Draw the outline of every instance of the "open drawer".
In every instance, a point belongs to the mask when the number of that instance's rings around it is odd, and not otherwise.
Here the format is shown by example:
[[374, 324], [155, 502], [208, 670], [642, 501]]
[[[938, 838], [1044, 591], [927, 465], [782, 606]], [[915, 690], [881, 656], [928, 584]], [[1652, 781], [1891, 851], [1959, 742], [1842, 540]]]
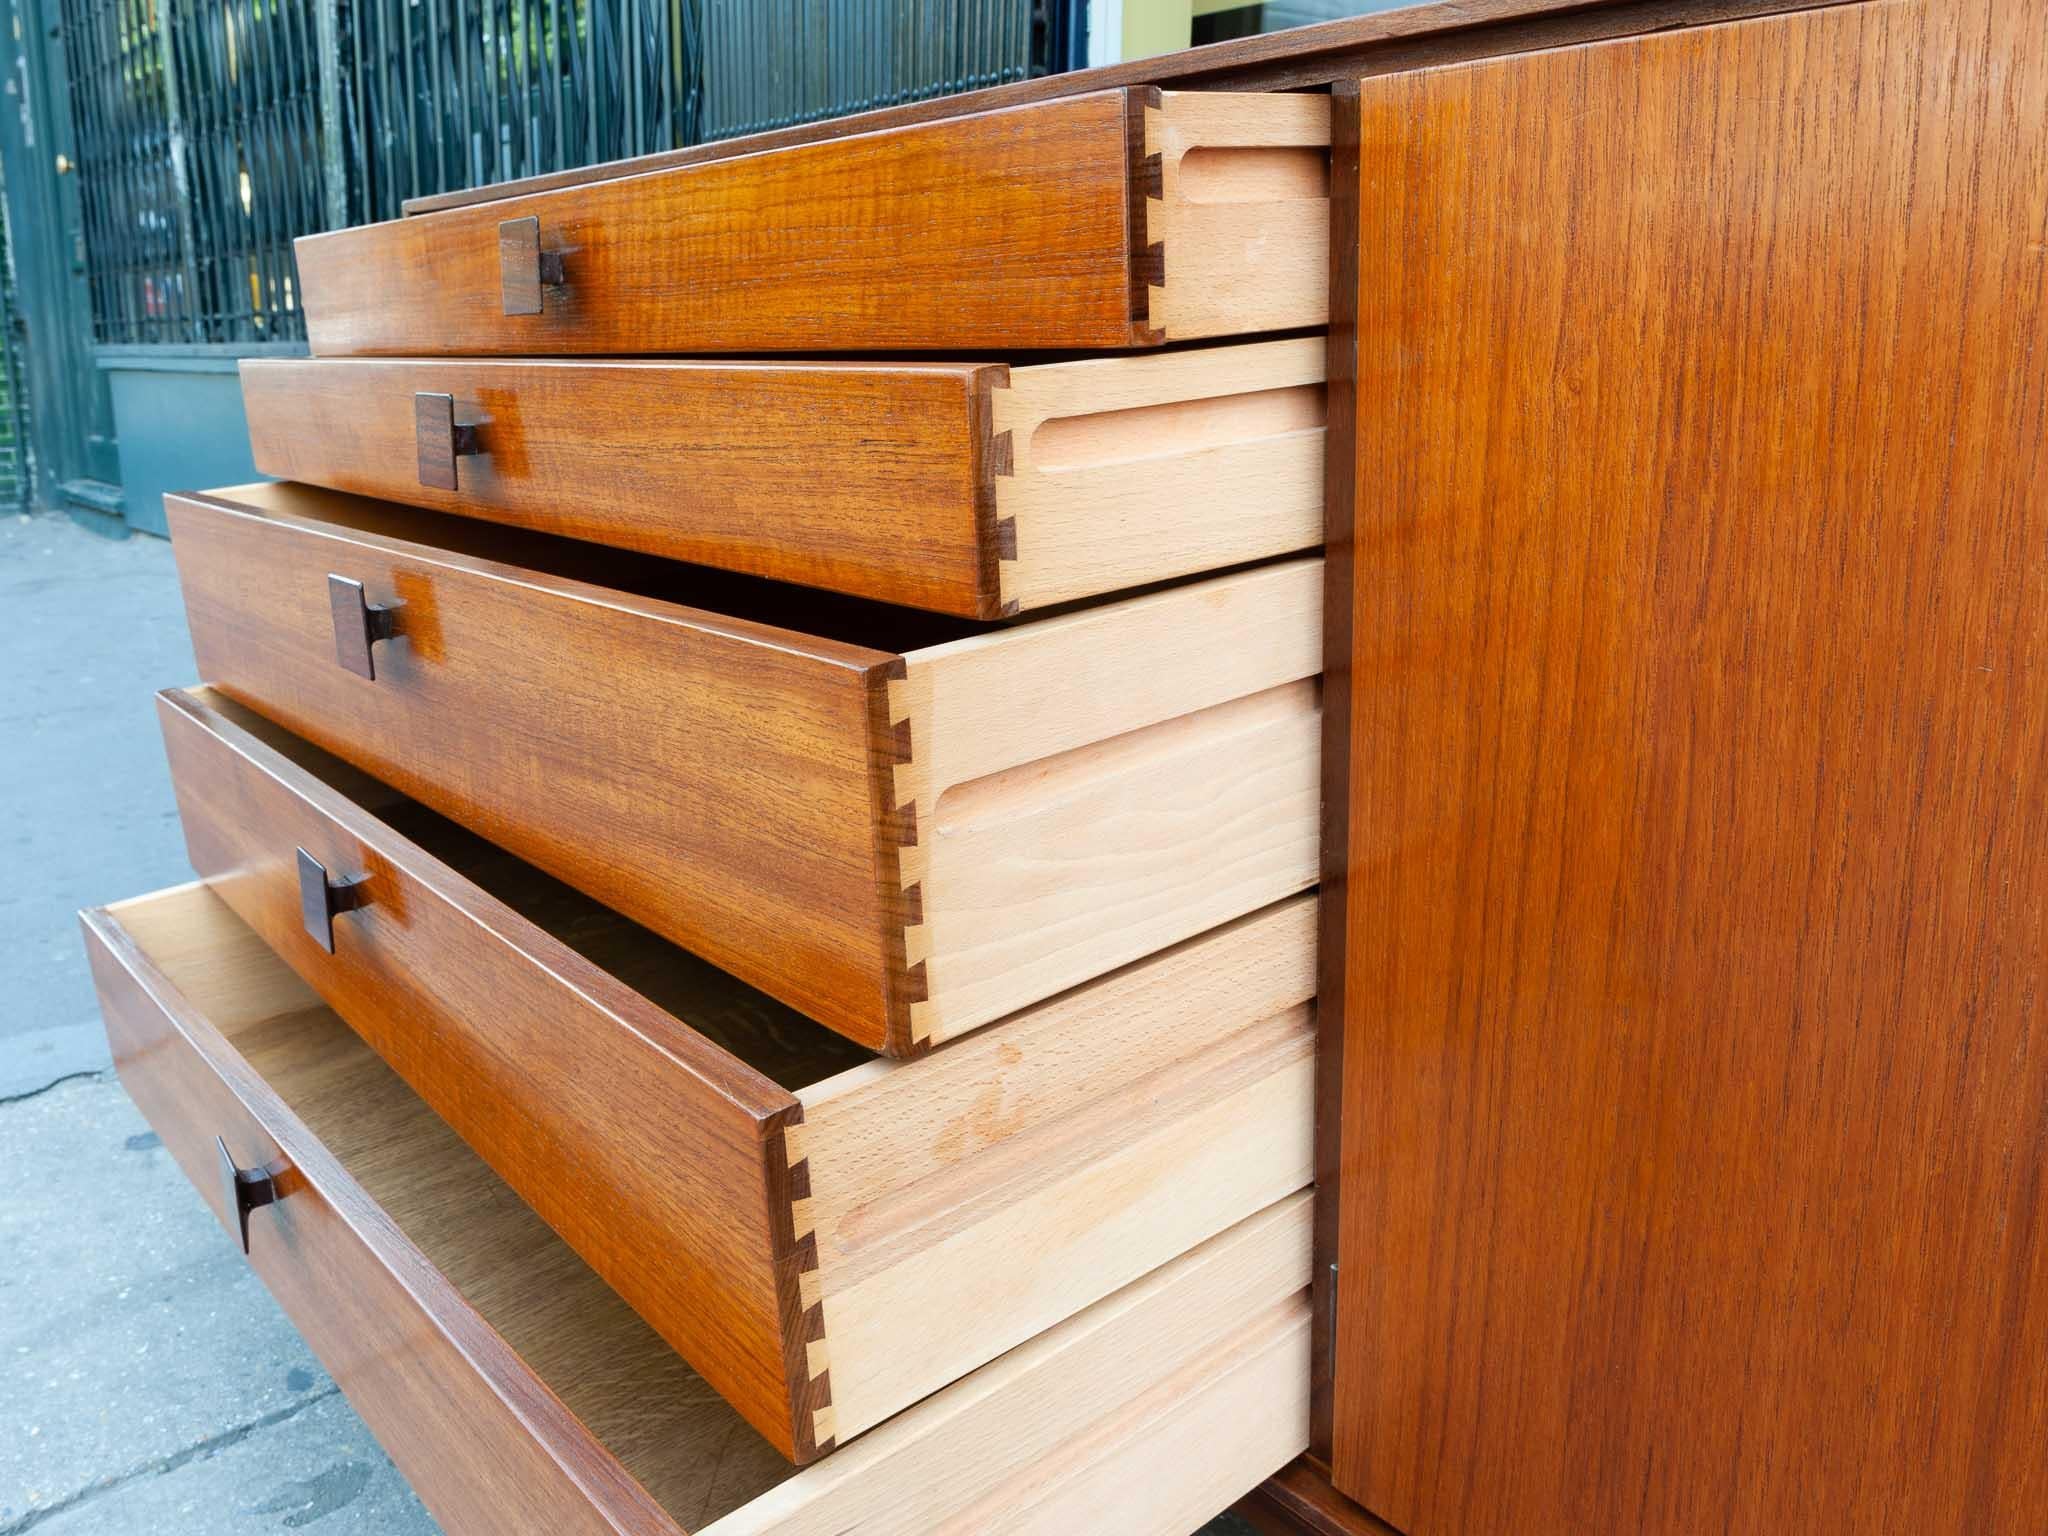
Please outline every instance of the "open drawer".
[[989, 618], [1310, 548], [1322, 542], [1324, 340], [1314, 337], [1009, 367], [1000, 363], [613, 359], [248, 359], [241, 367], [255, 465], [266, 474], [960, 616]]
[[1300, 896], [1024, 1012], [912, 1063], [880, 1060], [224, 699], [188, 692], [160, 698], [168, 756], [193, 862], [217, 894], [683, 1355], [782, 1451], [801, 1461], [856, 1434], [1310, 1181], [1314, 966], [1313, 897]]
[[1309, 1197], [1298, 1194], [1257, 1214], [800, 1473], [759, 1438], [212, 894], [194, 885], [85, 914], [86, 937], [116, 1063], [134, 1100], [450, 1536], [548, 1532], [555, 1536], [669, 1536], [686, 1529], [736, 1536], [932, 1531], [1185, 1533], [1307, 1445]]
[[552, 190], [520, 192], [469, 206], [298, 239], [294, 249], [314, 354], [491, 354], [1094, 349], [1324, 325], [1328, 315], [1328, 97], [1314, 94], [1169, 93], [1116, 89], [775, 149], [747, 152]]
[[970, 624], [293, 484], [166, 499], [200, 674], [216, 688], [765, 991], [873, 1049], [906, 1056], [1313, 885], [1318, 869], [1321, 559], [1300, 558], [1003, 627]]

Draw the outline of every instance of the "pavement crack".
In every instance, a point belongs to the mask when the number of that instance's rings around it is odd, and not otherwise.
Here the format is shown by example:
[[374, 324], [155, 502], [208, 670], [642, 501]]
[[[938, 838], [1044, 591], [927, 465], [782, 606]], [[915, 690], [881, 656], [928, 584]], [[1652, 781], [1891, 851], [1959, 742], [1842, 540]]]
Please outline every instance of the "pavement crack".
[[[65, 1083], [80, 1080], [99, 1080], [104, 1074], [104, 1069], [86, 1069], [63, 1074], [38, 1087], [21, 1092], [0, 1097], [0, 1107], [20, 1103], [37, 1097]], [[11, 1528], [0, 1526], [0, 1536], [7, 1536]]]
[[338, 1394], [339, 1387], [331, 1384], [327, 1388], [165, 1456], [156, 1457], [79, 1490], [54, 1503], [30, 1511], [11, 1523], [0, 1525], [0, 1536], [20, 1536], [51, 1518], [77, 1508], [146, 1477], [166, 1475], [198, 1460], [235, 1446], [256, 1433], [292, 1419], [309, 1408]]

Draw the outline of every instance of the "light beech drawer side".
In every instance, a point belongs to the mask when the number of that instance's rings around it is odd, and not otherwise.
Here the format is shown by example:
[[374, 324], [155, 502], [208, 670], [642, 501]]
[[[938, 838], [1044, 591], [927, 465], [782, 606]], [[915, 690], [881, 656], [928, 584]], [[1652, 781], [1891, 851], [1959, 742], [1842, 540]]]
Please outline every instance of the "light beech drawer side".
[[268, 1167], [281, 1198], [249, 1215], [249, 1260], [450, 1536], [494, 1536], [506, 1530], [646, 1536], [828, 1533], [864, 1529], [1047, 1533], [1110, 1528], [1137, 1536], [1180, 1536], [1307, 1446], [1309, 1198], [1304, 1192], [1274, 1204], [896, 1417], [831, 1458], [798, 1472], [752, 1432], [213, 895], [194, 885], [85, 915], [88, 948], [122, 1082], [235, 1240], [214, 1138], [244, 1167]]

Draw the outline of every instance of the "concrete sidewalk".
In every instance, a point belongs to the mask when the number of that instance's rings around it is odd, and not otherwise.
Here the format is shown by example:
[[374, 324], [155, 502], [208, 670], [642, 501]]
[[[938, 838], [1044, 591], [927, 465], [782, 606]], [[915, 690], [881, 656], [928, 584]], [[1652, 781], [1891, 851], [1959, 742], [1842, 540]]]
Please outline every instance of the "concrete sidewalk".
[[[151, 702], [156, 689], [196, 681], [169, 544], [146, 536], [110, 543], [55, 517], [0, 519], [0, 610], [11, 618], [8, 677], [0, 692], [0, 1125], [0, 1463], [0, 1536], [240, 1536], [317, 1527], [321, 1536], [429, 1536], [437, 1529], [129, 1101], [112, 1073], [74, 913], [191, 878]], [[1248, 1526], [1226, 1516], [1206, 1536], [1250, 1536]]]

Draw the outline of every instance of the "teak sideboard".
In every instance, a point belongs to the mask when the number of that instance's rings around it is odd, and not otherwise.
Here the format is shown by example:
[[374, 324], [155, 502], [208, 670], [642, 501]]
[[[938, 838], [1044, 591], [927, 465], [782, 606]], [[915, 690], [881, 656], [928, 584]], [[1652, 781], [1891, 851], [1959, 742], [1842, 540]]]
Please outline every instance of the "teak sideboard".
[[1426, 1535], [2039, 1531], [2048, 1504], [2048, 0], [1454, 0], [412, 203], [403, 219], [298, 242], [312, 356], [243, 365], [258, 483], [168, 498], [201, 682], [157, 702], [197, 882], [84, 916], [116, 1062], [140, 1107], [448, 1531], [1185, 1533], [1232, 1502], [1263, 1531]]

